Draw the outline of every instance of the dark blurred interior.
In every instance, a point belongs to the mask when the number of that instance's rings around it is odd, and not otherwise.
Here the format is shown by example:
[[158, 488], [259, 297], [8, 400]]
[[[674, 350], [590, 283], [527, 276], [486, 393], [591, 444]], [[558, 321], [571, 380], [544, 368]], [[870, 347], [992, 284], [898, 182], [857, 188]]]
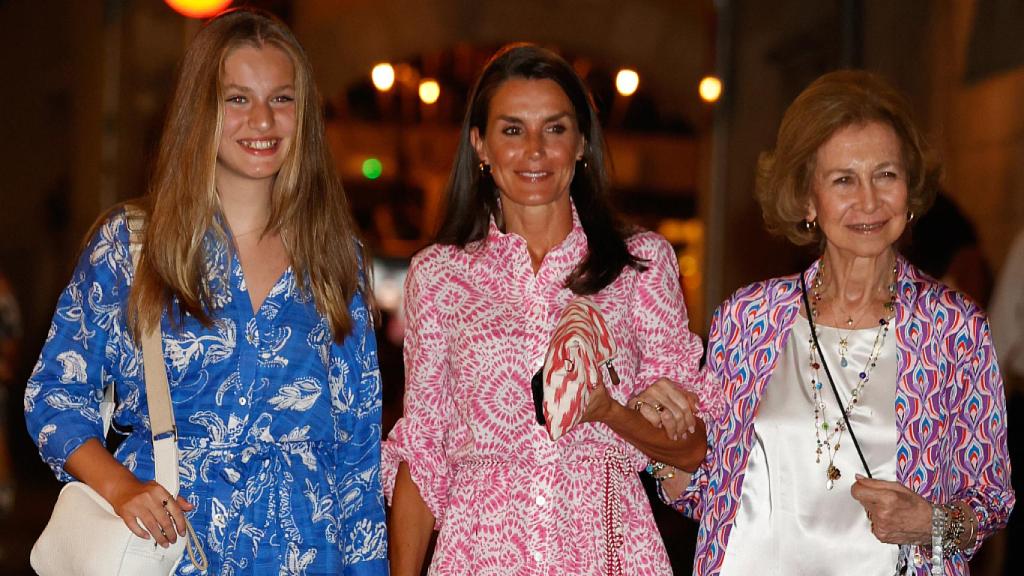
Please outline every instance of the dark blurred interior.
[[[324, 101], [331, 146], [359, 223], [376, 256], [378, 293], [387, 321], [379, 334], [388, 426], [400, 415], [402, 383], [400, 314], [401, 284], [409, 256], [430, 241], [470, 85], [488, 55], [507, 41], [534, 41], [561, 52], [586, 79], [601, 110], [613, 163], [614, 200], [629, 220], [664, 234], [676, 246], [693, 330], [705, 335], [712, 309], [733, 290], [753, 280], [797, 270], [811, 255], [765, 233], [752, 194], [756, 156], [771, 145], [785, 106], [817, 75], [840, 67], [863, 67], [883, 74], [908, 94], [945, 167], [943, 217], [959, 217], [958, 223], [925, 226], [907, 249], [924, 261], [940, 263], [935, 275], [967, 274], [958, 284], [983, 303], [1012, 239], [1024, 225], [1024, 3], [1006, 0], [626, 0], [237, 0], [233, 3], [270, 9], [290, 24], [310, 55]], [[85, 231], [106, 206], [143, 194], [177, 61], [201, 22], [181, 16], [161, 0], [0, 0], [1, 59], [6, 84], [0, 159], [8, 182], [0, 190], [0, 270], [8, 277], [21, 308], [24, 335], [9, 387], [6, 420], [17, 488], [14, 508], [0, 520], [0, 574], [29, 574], [28, 550], [48, 516], [58, 485], [40, 461], [23, 425], [20, 397]], [[670, 510], [656, 511], [679, 574], [688, 574], [696, 527]], [[1017, 574], [1003, 551], [1013, 547], [1006, 536], [989, 543], [976, 565], [979, 574]], [[717, 103], [702, 101], [697, 84], [710, 73], [720, 77], [725, 87]], [[617, 91], [616, 78], [622, 68], [637, 72], [640, 86], [629, 96]], [[395, 81], [387, 91], [374, 86], [371, 69], [389, 62]], [[963, 269], [947, 251], [972, 246], [974, 263]], [[974, 228], [959, 245], [947, 241], [943, 231]], [[436, 81], [437, 100], [429, 104], [420, 96], [428, 80]]]

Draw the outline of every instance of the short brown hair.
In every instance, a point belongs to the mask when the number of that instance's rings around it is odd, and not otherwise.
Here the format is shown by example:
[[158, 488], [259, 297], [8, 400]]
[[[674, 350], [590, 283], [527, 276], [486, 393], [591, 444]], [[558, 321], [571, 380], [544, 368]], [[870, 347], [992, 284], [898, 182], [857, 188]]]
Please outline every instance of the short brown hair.
[[767, 231], [787, 237], [794, 244], [805, 245], [821, 240], [819, 229], [806, 230], [802, 225], [806, 212], [818, 149], [838, 131], [848, 126], [880, 121], [893, 129], [900, 141], [907, 176], [908, 208], [918, 217], [930, 207], [936, 194], [940, 170], [924, 137], [913, 121], [909, 105], [904, 96], [878, 75], [860, 70], [841, 70], [825, 74], [809, 85], [788, 108], [782, 120], [774, 149], [760, 154], [757, 169], [756, 196], [761, 206]]

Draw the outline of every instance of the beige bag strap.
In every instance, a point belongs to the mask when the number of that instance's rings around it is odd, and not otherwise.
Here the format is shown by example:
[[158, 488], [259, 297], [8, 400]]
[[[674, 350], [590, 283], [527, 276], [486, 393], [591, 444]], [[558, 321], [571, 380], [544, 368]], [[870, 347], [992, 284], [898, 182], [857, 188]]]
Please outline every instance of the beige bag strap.
[[[154, 451], [155, 480], [176, 497], [180, 489], [178, 465], [177, 435], [162, 346], [162, 331], [159, 323], [144, 334], [141, 339], [148, 410]], [[132, 257], [133, 269], [137, 269], [142, 246], [141, 235], [145, 216], [137, 209], [129, 207], [126, 212], [130, 239], [129, 249]], [[191, 562], [199, 571], [205, 571], [209, 565], [205, 553], [190, 523], [186, 518], [187, 551]]]
[[[153, 329], [142, 335], [141, 343], [142, 347], [148, 411], [154, 449], [154, 463], [156, 480], [172, 494], [177, 495], [179, 487], [178, 463], [176, 443], [177, 438], [162, 347], [162, 333], [159, 323]], [[142, 231], [144, 227], [144, 216], [140, 210], [128, 206], [126, 210], [127, 225], [130, 235], [129, 249], [133, 263], [133, 269], [137, 269], [142, 247]]]

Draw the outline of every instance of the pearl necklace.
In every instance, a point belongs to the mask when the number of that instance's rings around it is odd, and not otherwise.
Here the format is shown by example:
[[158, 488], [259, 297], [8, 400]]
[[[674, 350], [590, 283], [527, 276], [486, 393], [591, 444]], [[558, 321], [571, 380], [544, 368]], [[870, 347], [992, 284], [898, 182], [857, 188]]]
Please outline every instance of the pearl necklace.
[[[858, 374], [858, 382], [851, 392], [851, 397], [839, 418], [831, 425], [828, 420], [823, 396], [821, 392], [823, 385], [819, 372], [825, 360], [817, 354], [813, 333], [809, 340], [809, 362], [812, 372], [810, 382], [814, 415], [814, 425], [816, 440], [816, 463], [820, 464], [823, 453], [828, 457], [828, 465], [826, 471], [826, 489], [832, 490], [837, 480], [841, 477], [841, 471], [835, 464], [835, 458], [840, 448], [842, 436], [847, 428], [845, 422], [858, 402], [876, 364], [889, 329], [889, 324], [895, 310], [897, 269], [895, 263], [892, 270], [892, 280], [889, 285], [889, 301], [884, 305], [885, 315], [878, 320], [879, 327], [876, 333], [872, 348], [863, 368]], [[812, 285], [811, 315], [816, 319], [818, 315], [817, 305], [822, 301], [821, 288], [824, 282], [825, 264], [823, 259]], [[846, 365], [845, 348], [849, 344], [840, 338], [840, 355], [844, 368]], [[810, 330], [815, 330], [813, 323]]]

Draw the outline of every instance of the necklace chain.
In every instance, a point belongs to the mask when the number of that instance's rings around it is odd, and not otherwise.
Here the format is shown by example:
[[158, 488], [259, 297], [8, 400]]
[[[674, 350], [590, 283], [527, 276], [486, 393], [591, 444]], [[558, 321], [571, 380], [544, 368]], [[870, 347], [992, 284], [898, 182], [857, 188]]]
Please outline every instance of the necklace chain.
[[[820, 372], [824, 359], [819, 357], [814, 342], [813, 333], [809, 340], [809, 363], [812, 371], [810, 383], [814, 416], [814, 426], [816, 441], [816, 463], [820, 464], [823, 453], [828, 459], [828, 465], [826, 469], [826, 488], [830, 491], [841, 476], [841, 471], [835, 464], [835, 458], [841, 446], [841, 440], [846, 428], [845, 421], [859, 401], [875, 367], [889, 329], [890, 320], [894, 314], [896, 295], [896, 277], [897, 269], [894, 263], [892, 270], [892, 279], [889, 285], [889, 299], [884, 306], [885, 313], [878, 321], [879, 326], [875, 336], [871, 351], [862, 370], [858, 374], [858, 381], [852, 390], [850, 399], [840, 415], [833, 424], [829, 423], [822, 391], [823, 385]], [[813, 318], [818, 318], [818, 305], [822, 300], [821, 294], [826, 272], [825, 262], [823, 259], [812, 283], [811, 314]], [[847, 367], [848, 337], [852, 331], [851, 320], [847, 322], [850, 328], [845, 337], [840, 338], [839, 352], [842, 366]], [[812, 323], [811, 330], [816, 330]]]

